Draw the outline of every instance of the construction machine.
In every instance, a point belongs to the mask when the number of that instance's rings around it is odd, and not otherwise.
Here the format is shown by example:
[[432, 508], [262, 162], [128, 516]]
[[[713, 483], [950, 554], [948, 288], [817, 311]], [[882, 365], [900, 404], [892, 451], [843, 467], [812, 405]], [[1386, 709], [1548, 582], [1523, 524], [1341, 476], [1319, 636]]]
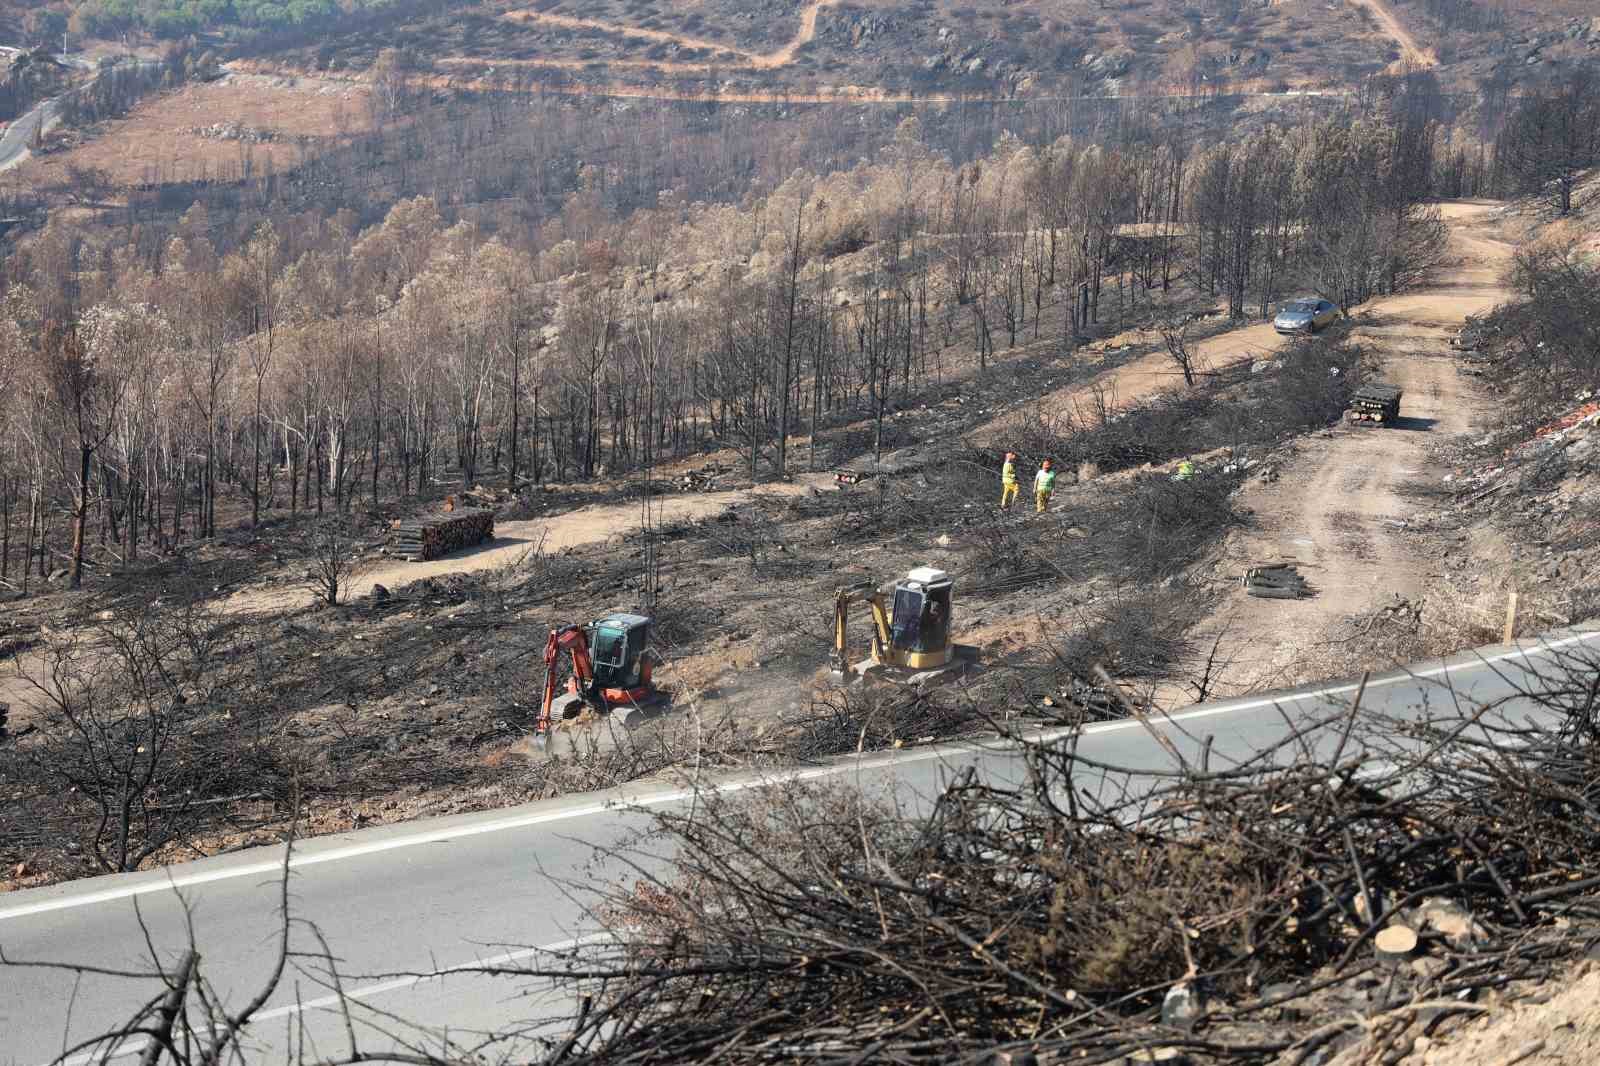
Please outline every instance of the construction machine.
[[[639, 614], [615, 613], [596, 620], [585, 626], [567, 624], [551, 630], [544, 651], [546, 678], [541, 711], [536, 727], [535, 744], [542, 749], [547, 743], [550, 731], [558, 722], [577, 717], [586, 710], [603, 715], [615, 708], [640, 708], [665, 700], [665, 694], [655, 687], [652, 676], [657, 656], [647, 647], [651, 620]], [[563, 693], [557, 694], [560, 660], [563, 653], [570, 655], [572, 668]]]
[[[897, 683], [919, 686], [941, 681], [976, 656], [976, 649], [952, 642], [950, 621], [953, 607], [953, 583], [947, 572], [930, 567], [918, 567], [883, 588], [869, 581], [837, 591], [834, 619], [833, 673], [846, 679], [873, 677]], [[851, 607], [862, 602], [870, 608], [872, 623], [869, 659], [852, 665], [847, 654], [847, 624]]]

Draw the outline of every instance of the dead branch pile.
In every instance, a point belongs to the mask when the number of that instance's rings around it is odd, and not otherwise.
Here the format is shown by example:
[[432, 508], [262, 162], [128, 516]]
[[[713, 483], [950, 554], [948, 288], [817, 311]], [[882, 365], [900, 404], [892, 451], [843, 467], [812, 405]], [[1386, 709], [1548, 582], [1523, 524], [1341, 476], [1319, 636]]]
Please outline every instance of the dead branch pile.
[[[1053, 679], [1063, 695], [1089, 701], [1090, 708], [1107, 712], [1099, 717], [1122, 717], [1123, 709], [1110, 705], [1113, 698], [1105, 689], [1101, 673], [1114, 678], [1154, 678], [1169, 675], [1182, 661], [1191, 646], [1187, 634], [1203, 613], [1200, 599], [1184, 588], [1136, 588], [1118, 591], [1079, 611], [1078, 617], [1065, 627], [1061, 639], [1051, 645]], [[1095, 694], [1091, 699], [1083, 692], [1086, 688]]]
[[1086, 537], [1065, 539], [1054, 561], [1067, 574], [1111, 573], [1131, 582], [1155, 582], [1174, 575], [1195, 562], [1198, 554], [1226, 530], [1244, 523], [1233, 494], [1244, 478], [1244, 471], [1237, 470], [1209, 472], [1188, 480], [1176, 481], [1162, 475], [1137, 475], [1124, 490], [1113, 493], [1098, 493], [1074, 501], [1070, 519], [1086, 533]]
[[409, 561], [437, 559], [452, 552], [475, 546], [494, 537], [494, 511], [484, 508], [456, 509], [446, 514], [396, 523], [392, 529], [386, 551]]
[[1011, 789], [958, 780], [923, 818], [845, 790], [787, 784], [752, 800], [709, 796], [692, 815], [659, 814], [656, 826], [675, 858], [669, 871], [618, 887], [600, 908], [615, 939], [576, 952], [567, 961], [589, 998], [562, 1061], [611, 1064], [657, 1062], [989, 1062], [996, 1053], [1034, 1054], [1040, 1062], [1113, 1063], [1164, 1049], [1188, 1062], [1307, 1062], [1360, 1039], [1373, 1046], [1364, 1061], [1390, 1061], [1462, 1015], [1482, 1011], [1478, 998], [1527, 980], [1548, 979], [1600, 934], [1600, 662], [1572, 659], [1525, 683], [1514, 714], [1478, 709], [1422, 722], [1364, 721], [1356, 710], [1299, 729], [1280, 745], [1226, 768], [1181, 759], [1164, 775], [1133, 775], [1083, 757], [1070, 740], [1029, 746], [1024, 784]]
[[991, 727], [994, 719], [959, 693], [945, 690], [916, 691], [900, 688], [870, 686], [858, 689], [840, 689], [812, 699], [808, 709], [784, 722], [783, 754], [803, 763], [860, 750], [880, 750], [933, 741]]

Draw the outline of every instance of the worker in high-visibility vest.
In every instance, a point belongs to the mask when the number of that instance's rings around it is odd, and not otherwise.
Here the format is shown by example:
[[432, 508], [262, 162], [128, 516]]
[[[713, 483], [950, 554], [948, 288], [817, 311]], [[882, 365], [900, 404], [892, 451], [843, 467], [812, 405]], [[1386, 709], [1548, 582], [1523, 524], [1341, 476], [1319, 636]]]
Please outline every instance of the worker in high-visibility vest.
[[1005, 455], [1005, 459], [1002, 469], [1002, 497], [1000, 506], [1004, 509], [1008, 509], [1015, 500], [1019, 492], [1019, 485], [1016, 472], [1015, 462], [1017, 457], [1015, 452], [1007, 451]]
[[1195, 464], [1190, 459], [1184, 459], [1179, 463], [1174, 480], [1190, 480], [1195, 474], [1197, 469]]
[[1045, 513], [1055, 482], [1056, 476], [1051, 459], [1044, 459], [1034, 481], [1034, 490], [1036, 505], [1036, 513]]

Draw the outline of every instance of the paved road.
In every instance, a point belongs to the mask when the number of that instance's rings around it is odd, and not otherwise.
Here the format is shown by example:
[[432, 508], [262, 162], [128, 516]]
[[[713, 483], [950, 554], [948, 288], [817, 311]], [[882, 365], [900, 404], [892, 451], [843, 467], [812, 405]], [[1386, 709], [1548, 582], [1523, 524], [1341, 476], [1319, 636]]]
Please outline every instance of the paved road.
[[[60, 111], [60, 101], [65, 94], [46, 100], [13, 122], [0, 137], [0, 173], [8, 170], [24, 161], [35, 134], [42, 124], [47, 131], [57, 121]], [[84, 70], [95, 69], [93, 63], [80, 56], [64, 57], [64, 63]], [[78, 92], [82, 86], [67, 91]], [[139, 65], [151, 65], [143, 62]]]
[[[357, 1026], [393, 1025], [373, 1012], [391, 1013], [462, 1039], [548, 1014], [555, 1002], [547, 989], [443, 971], [482, 960], [528, 958], [531, 946], [569, 943], [592, 929], [585, 919], [582, 886], [594, 882], [593, 847], [614, 843], [646, 817], [639, 809], [684, 804], [688, 793], [670, 785], [649, 786], [308, 841], [295, 855], [293, 913], [323, 928], [361, 1005]], [[0, 897], [0, 943], [8, 957], [137, 967], [146, 952], [134, 907], [141, 911], [157, 950], [170, 958], [187, 943], [179, 897], [188, 900], [206, 972], [236, 1007], [255, 989], [271, 965], [276, 923], [275, 872], [282, 854], [261, 849], [154, 873], [100, 878]], [[1364, 712], [1410, 718], [1505, 699], [1537, 684], [1534, 672], [1575, 653], [1600, 663], [1600, 629], [1591, 626], [1373, 678], [1363, 701]], [[115, 1024], [156, 990], [100, 977], [85, 978], [74, 994], [72, 976], [58, 971], [0, 968], [0, 1065], [48, 1063], [67, 1044]], [[1355, 685], [1338, 685], [1235, 700], [1189, 709], [1160, 725], [1178, 750], [1193, 755], [1211, 738], [1213, 765], [1247, 756], [1285, 735], [1291, 722], [1318, 718], [1349, 703]], [[952, 774], [971, 764], [996, 783], [1014, 779], [1021, 766], [1013, 751], [998, 742], [973, 742], [856, 757], [799, 772], [807, 778], [831, 777], [890, 790], [913, 806], [928, 801]], [[248, 1061], [283, 1063], [291, 1023], [311, 1035], [325, 1055], [342, 1050], [342, 1021], [326, 1008], [327, 990], [310, 977], [296, 975], [274, 996]], [[1138, 771], [1166, 767], [1170, 758], [1140, 725], [1125, 720], [1087, 728], [1078, 749], [1093, 758]], [[1533, 705], [1513, 698], [1498, 714], [1539, 714]], [[760, 783], [759, 778], [724, 778], [722, 788], [742, 791]], [[393, 976], [402, 972], [443, 974], [425, 981]], [[369, 1052], [389, 1046], [379, 1037], [363, 1046]]]
[[39, 105], [10, 124], [0, 139], [0, 171], [5, 171], [21, 163], [25, 158], [36, 131], [42, 124], [53, 123], [59, 114], [59, 98], [52, 98]]

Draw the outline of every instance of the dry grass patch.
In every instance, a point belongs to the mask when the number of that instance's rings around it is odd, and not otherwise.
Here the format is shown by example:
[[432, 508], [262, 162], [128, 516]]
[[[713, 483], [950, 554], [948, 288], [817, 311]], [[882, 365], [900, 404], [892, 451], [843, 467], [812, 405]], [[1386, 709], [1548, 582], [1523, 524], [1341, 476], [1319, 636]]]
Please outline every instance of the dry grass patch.
[[[67, 185], [75, 173], [96, 172], [102, 182], [114, 187], [212, 180], [236, 180], [253, 172], [284, 169], [340, 137], [368, 127], [367, 88], [356, 84], [326, 80], [234, 75], [217, 82], [193, 85], [143, 101], [128, 117], [108, 123], [99, 134], [72, 147], [32, 159], [21, 168], [22, 179], [37, 186]], [[226, 123], [258, 136], [255, 141], [203, 135], [195, 131]]]

